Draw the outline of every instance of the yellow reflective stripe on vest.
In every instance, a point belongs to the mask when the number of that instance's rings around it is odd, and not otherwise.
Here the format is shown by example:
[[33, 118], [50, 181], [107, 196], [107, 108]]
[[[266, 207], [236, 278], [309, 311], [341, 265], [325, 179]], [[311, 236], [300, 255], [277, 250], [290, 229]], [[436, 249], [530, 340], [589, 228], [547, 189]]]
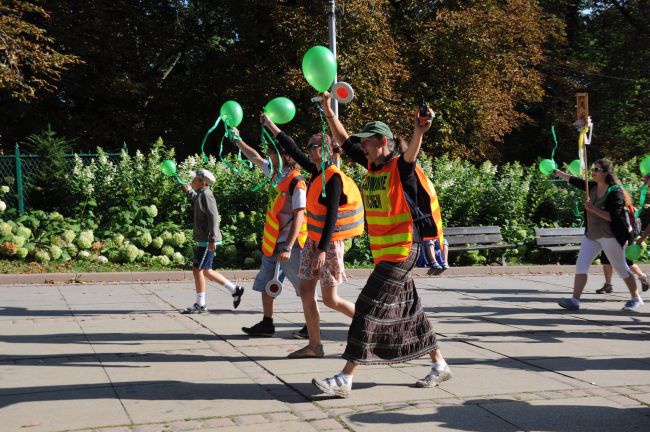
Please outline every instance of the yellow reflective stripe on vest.
[[374, 259], [378, 259], [384, 256], [389, 255], [397, 255], [401, 256], [408, 257], [410, 250], [410, 246], [394, 246], [385, 248], [372, 250], [372, 254]]
[[[347, 231], [358, 227], [364, 223], [362, 218], [358, 220], [344, 225], [335, 225], [333, 229], [334, 233], [343, 231]], [[308, 231], [316, 233], [322, 233], [324, 227], [314, 225], [308, 223]]]
[[366, 220], [369, 225], [391, 225], [411, 221], [411, 213], [403, 213], [398, 215], [390, 216], [371, 216], [366, 214]]
[[270, 218], [267, 218], [266, 223], [268, 223], [273, 229], [278, 230], [279, 228], [279, 224], [275, 222]]
[[392, 234], [380, 236], [370, 236], [370, 245], [384, 245], [400, 243], [405, 242], [412, 242], [412, 233], [408, 232], [404, 233]]
[[[342, 219], [356, 215], [363, 212], [363, 207], [361, 206], [353, 210], [341, 212], [338, 212], [338, 219]], [[307, 217], [311, 218], [317, 221], [325, 221], [326, 219], [326, 214], [324, 215], [318, 215], [307, 211]]]

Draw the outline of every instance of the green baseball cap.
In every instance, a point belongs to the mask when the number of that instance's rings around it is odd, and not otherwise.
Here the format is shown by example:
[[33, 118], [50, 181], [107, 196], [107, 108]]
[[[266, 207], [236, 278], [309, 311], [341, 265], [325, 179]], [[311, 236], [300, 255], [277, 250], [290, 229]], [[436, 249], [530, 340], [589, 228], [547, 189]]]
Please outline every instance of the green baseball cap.
[[380, 135], [385, 136], [392, 139], [394, 138], [393, 134], [389, 127], [384, 123], [380, 121], [371, 121], [373, 122], [366, 123], [361, 132], [357, 133], [352, 136], [362, 138], [370, 137], [376, 135]]

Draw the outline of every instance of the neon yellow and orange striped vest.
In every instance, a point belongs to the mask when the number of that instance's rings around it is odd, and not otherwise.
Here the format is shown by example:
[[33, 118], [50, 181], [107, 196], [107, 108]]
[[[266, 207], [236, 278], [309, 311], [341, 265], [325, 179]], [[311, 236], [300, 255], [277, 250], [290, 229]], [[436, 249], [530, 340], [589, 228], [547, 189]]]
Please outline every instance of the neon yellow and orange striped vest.
[[[391, 159], [381, 169], [374, 171], [368, 170], [363, 190], [363, 195], [371, 250], [375, 264], [385, 261], [392, 262], [402, 262], [408, 257], [413, 240], [413, 220], [410, 208], [404, 194], [397, 163], [400, 156]], [[442, 242], [442, 221], [440, 215], [440, 209], [433, 185], [428, 180], [420, 168], [416, 166], [416, 171], [419, 189], [423, 189], [428, 193], [430, 200], [430, 210], [438, 231], [438, 237]]]
[[[334, 165], [330, 165], [325, 172], [325, 184], [335, 174], [339, 175], [342, 181], [343, 188], [342, 192], [347, 198], [347, 203], [338, 206], [338, 217], [332, 237], [333, 241], [351, 238], [361, 235], [364, 230], [364, 216], [363, 203], [359, 189], [352, 179], [340, 171], [340, 169]], [[325, 221], [327, 208], [318, 202], [323, 187], [322, 176], [319, 175], [310, 186], [307, 195], [307, 229], [308, 237], [316, 242], [320, 241]]]
[[[290, 194], [290, 185], [293, 179], [301, 175], [300, 171], [296, 169], [291, 171], [285, 178], [276, 185], [275, 189], [276, 195], [270, 202], [266, 214], [262, 245], [262, 252], [267, 256], [272, 256], [274, 253], [281, 227], [279, 225], [279, 213], [284, 206], [287, 198]], [[304, 221], [297, 239], [300, 246], [303, 247], [307, 237], [307, 225]], [[303, 179], [296, 183], [295, 189], [306, 189], [306, 185]]]

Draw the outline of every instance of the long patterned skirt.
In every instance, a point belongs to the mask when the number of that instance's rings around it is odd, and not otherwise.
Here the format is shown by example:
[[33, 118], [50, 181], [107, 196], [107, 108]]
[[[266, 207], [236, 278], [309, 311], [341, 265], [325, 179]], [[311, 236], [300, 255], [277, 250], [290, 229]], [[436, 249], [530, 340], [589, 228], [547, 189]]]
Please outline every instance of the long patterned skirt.
[[355, 313], [348, 334], [347, 345], [342, 358], [357, 364], [388, 364], [404, 362], [420, 357], [438, 348], [435, 333], [423, 310], [410, 272], [417, 261], [420, 243], [414, 243], [406, 260], [400, 263], [382, 262], [375, 267], [355, 304]]

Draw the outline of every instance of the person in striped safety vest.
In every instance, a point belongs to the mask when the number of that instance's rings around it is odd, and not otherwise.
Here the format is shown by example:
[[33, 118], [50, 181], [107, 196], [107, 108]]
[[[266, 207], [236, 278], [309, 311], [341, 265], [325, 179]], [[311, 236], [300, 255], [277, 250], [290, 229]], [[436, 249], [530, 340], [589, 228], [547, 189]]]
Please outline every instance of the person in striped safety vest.
[[332, 155], [332, 142], [329, 136], [318, 133], [312, 135], [309, 140], [306, 154], [301, 151], [293, 140], [262, 113], [261, 121], [288, 154], [310, 173], [307, 196], [307, 232], [308, 236], [301, 259], [299, 275], [302, 279], [300, 291], [308, 332], [309, 341], [308, 345], [289, 354], [290, 358], [324, 357], [324, 353], [320, 335], [320, 314], [317, 302], [314, 297], [317, 283], [320, 282], [323, 301], [325, 305], [350, 317], [354, 317], [354, 304], [338, 296], [337, 291], [338, 286], [345, 278], [343, 258], [344, 250], [343, 240], [363, 234], [364, 224], [364, 215], [362, 199], [358, 188], [355, 183], [327, 159], [323, 164], [324, 154], [328, 149]]
[[[307, 235], [304, 213], [306, 206], [306, 184], [295, 161], [285, 153], [268, 152], [270, 160], [264, 159], [261, 155], [242, 140], [237, 129], [231, 128], [232, 140], [248, 159], [256, 165], [275, 184], [273, 197], [270, 201], [267, 209], [262, 244], [263, 255], [260, 269], [253, 284], [253, 290], [261, 293], [263, 312], [263, 320], [250, 327], [241, 327], [244, 333], [253, 337], [273, 337], [275, 330], [273, 319], [275, 298], [266, 292], [266, 285], [275, 278], [276, 263], [280, 263], [279, 281], [283, 282], [286, 276], [294, 287], [296, 295], [300, 295], [300, 279], [298, 275], [301, 254]], [[301, 331], [306, 331], [304, 326], [302, 330], [293, 333], [303, 338]], [[277, 172], [280, 168], [280, 156], [282, 160], [282, 172]]]
[[432, 387], [452, 377], [451, 372], [438, 346], [435, 333], [422, 307], [411, 274], [419, 253], [421, 239], [438, 235], [436, 222], [432, 216], [435, 210], [426, 178], [416, 166], [423, 136], [431, 125], [433, 112], [427, 108], [429, 116], [424, 118], [423, 125], [416, 116], [413, 135], [402, 155], [397, 149], [395, 137], [387, 125], [379, 121], [368, 122], [361, 132], [350, 137], [331, 109], [329, 94], [323, 93], [322, 107], [335, 140], [341, 142], [345, 154], [368, 170], [363, 189], [363, 194], [369, 238], [375, 267], [355, 304], [355, 313], [348, 332], [347, 344], [343, 356], [347, 361], [342, 371], [330, 378], [311, 380], [317, 388], [328, 395], [347, 397], [351, 393], [354, 370], [361, 364], [390, 364], [404, 362], [429, 354], [433, 363], [431, 371], [422, 379], [416, 381], [416, 387]]

